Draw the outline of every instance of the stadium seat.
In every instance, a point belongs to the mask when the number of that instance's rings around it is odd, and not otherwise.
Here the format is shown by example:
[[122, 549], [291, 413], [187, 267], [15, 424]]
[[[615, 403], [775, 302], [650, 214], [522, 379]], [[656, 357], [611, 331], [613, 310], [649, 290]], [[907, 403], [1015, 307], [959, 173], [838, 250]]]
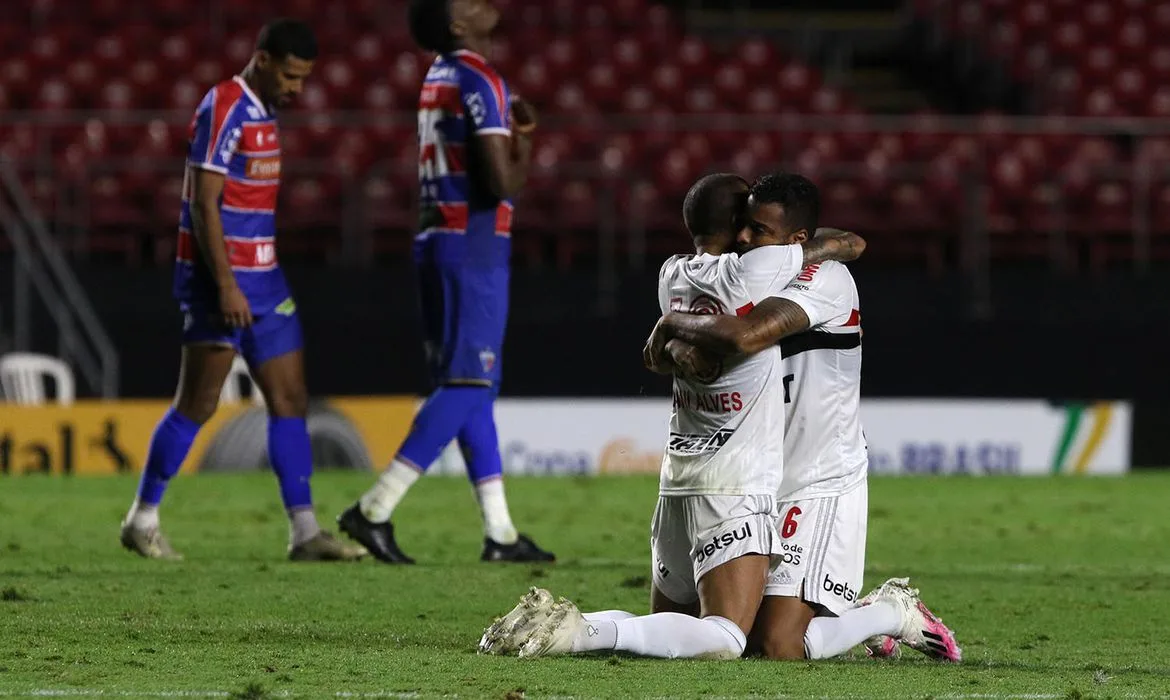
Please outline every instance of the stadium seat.
[[54, 357], [31, 353], [10, 353], [0, 357], [0, 391], [3, 399], [7, 402], [28, 406], [40, 406], [50, 402], [46, 385], [48, 380], [52, 381], [55, 394], [53, 404], [70, 405], [74, 402], [76, 394], [74, 377], [71, 368], [63, 361]]
[[219, 400], [221, 404], [231, 405], [241, 403], [246, 392], [248, 400], [255, 405], [262, 406], [266, 404], [262, 393], [251, 375], [246, 361], [237, 354], [233, 360], [231, 368], [222, 388]]

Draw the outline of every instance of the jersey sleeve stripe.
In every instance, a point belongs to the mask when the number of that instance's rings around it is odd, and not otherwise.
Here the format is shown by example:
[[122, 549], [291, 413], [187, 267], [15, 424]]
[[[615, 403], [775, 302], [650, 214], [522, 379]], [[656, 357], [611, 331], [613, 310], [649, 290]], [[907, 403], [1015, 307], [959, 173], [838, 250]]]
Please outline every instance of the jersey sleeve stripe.
[[238, 84], [233, 82], [228, 84], [218, 85], [213, 89], [211, 110], [212, 118], [209, 131], [210, 135], [208, 146], [204, 161], [210, 163], [228, 125], [229, 117], [234, 109], [238, 104], [243, 93]]
[[[505, 88], [502, 78], [486, 65], [481, 63], [474, 58], [466, 55], [460, 55], [460, 61], [471, 70], [483, 78], [491, 88], [497, 104], [498, 110], [502, 120], [507, 123], [508, 106], [505, 96]], [[490, 133], [494, 130], [484, 129], [478, 133]]]
[[226, 175], [229, 169], [214, 165], [208, 162], [204, 162], [190, 161], [189, 164], [193, 167], [208, 171]]

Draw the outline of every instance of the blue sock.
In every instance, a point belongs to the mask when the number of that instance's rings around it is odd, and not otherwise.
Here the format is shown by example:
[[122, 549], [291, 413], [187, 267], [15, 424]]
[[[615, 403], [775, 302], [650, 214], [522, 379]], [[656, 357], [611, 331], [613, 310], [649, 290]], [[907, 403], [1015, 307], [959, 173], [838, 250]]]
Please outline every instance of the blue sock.
[[501, 477], [502, 465], [499, 449], [498, 435], [493, 413], [494, 401], [488, 401], [473, 411], [457, 435], [470, 481], [474, 484], [481, 483], [489, 479]]
[[432, 393], [415, 418], [410, 431], [398, 453], [398, 457], [425, 471], [438, 457], [441, 452], [459, 433], [473, 412], [482, 405], [490, 405], [492, 391], [489, 387], [471, 386], [449, 386], [440, 388]]
[[269, 461], [279, 481], [282, 500], [286, 510], [291, 510], [311, 507], [312, 503], [310, 480], [312, 473], [312, 456], [311, 445], [305, 418], [277, 417], [270, 417], [268, 424], [268, 439]]
[[144, 504], [156, 506], [161, 502], [169, 481], [180, 469], [201, 426], [171, 407], [155, 428], [148, 450], [147, 460], [138, 489], [138, 501]]

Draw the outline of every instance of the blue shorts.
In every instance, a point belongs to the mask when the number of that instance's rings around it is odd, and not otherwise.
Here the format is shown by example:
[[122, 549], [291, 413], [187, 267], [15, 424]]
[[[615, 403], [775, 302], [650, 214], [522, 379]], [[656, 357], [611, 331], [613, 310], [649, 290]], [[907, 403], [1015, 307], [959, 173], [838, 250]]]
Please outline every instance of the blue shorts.
[[252, 327], [242, 329], [226, 327], [222, 322], [220, 313], [214, 305], [197, 305], [184, 303], [179, 306], [184, 314], [183, 344], [212, 344], [232, 347], [242, 356], [251, 368], [255, 368], [274, 358], [303, 348], [303, 334], [295, 306], [290, 299], [273, 310], [254, 315]]
[[505, 267], [481, 267], [420, 261], [418, 268], [428, 366], [435, 385], [483, 385], [497, 388], [501, 377], [502, 351], [508, 308], [509, 270]]

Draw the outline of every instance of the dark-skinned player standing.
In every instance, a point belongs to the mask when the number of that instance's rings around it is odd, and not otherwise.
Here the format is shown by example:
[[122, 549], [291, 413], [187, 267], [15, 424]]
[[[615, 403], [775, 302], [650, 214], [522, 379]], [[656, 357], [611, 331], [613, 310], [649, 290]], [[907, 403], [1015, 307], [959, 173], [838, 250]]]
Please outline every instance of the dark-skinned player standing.
[[243, 356], [264, 397], [269, 414], [268, 439], [269, 456], [290, 522], [289, 558], [300, 561], [353, 560], [365, 554], [364, 550], [341, 541], [320, 529], [313, 511], [310, 484], [312, 457], [306, 422], [307, 400], [303, 363], [302, 334], [294, 300], [275, 256], [275, 211], [282, 167], [276, 110], [291, 103], [302, 90], [318, 52], [312, 30], [299, 21], [278, 18], [260, 31], [253, 57], [240, 74], [213, 87], [202, 100], [193, 118], [185, 173], [173, 292], [185, 317], [179, 386], [174, 404], [155, 428], [137, 495], [120, 531], [124, 547], [148, 558], [180, 559], [160, 530], [158, 508], [170, 479], [179, 471], [201, 426], [212, 416], [237, 353]]
[[415, 418], [411, 430], [389, 467], [362, 498], [339, 517], [340, 527], [384, 563], [412, 563], [396, 543], [390, 516], [409, 488], [452, 440], [458, 440], [483, 514], [485, 539], [480, 559], [487, 561], [551, 561], [555, 558], [513, 527], [504, 491], [501, 460], [493, 409], [499, 388], [502, 348], [508, 310], [509, 262], [511, 250], [512, 202], [527, 180], [536, 120], [533, 108], [510, 92], [508, 85], [485, 58], [490, 52], [490, 37], [501, 16], [488, 0], [412, 0], [409, 9], [409, 26], [418, 46], [438, 54], [424, 81], [419, 102], [420, 190], [420, 219], [414, 254], [419, 277], [427, 355], [435, 388]]

